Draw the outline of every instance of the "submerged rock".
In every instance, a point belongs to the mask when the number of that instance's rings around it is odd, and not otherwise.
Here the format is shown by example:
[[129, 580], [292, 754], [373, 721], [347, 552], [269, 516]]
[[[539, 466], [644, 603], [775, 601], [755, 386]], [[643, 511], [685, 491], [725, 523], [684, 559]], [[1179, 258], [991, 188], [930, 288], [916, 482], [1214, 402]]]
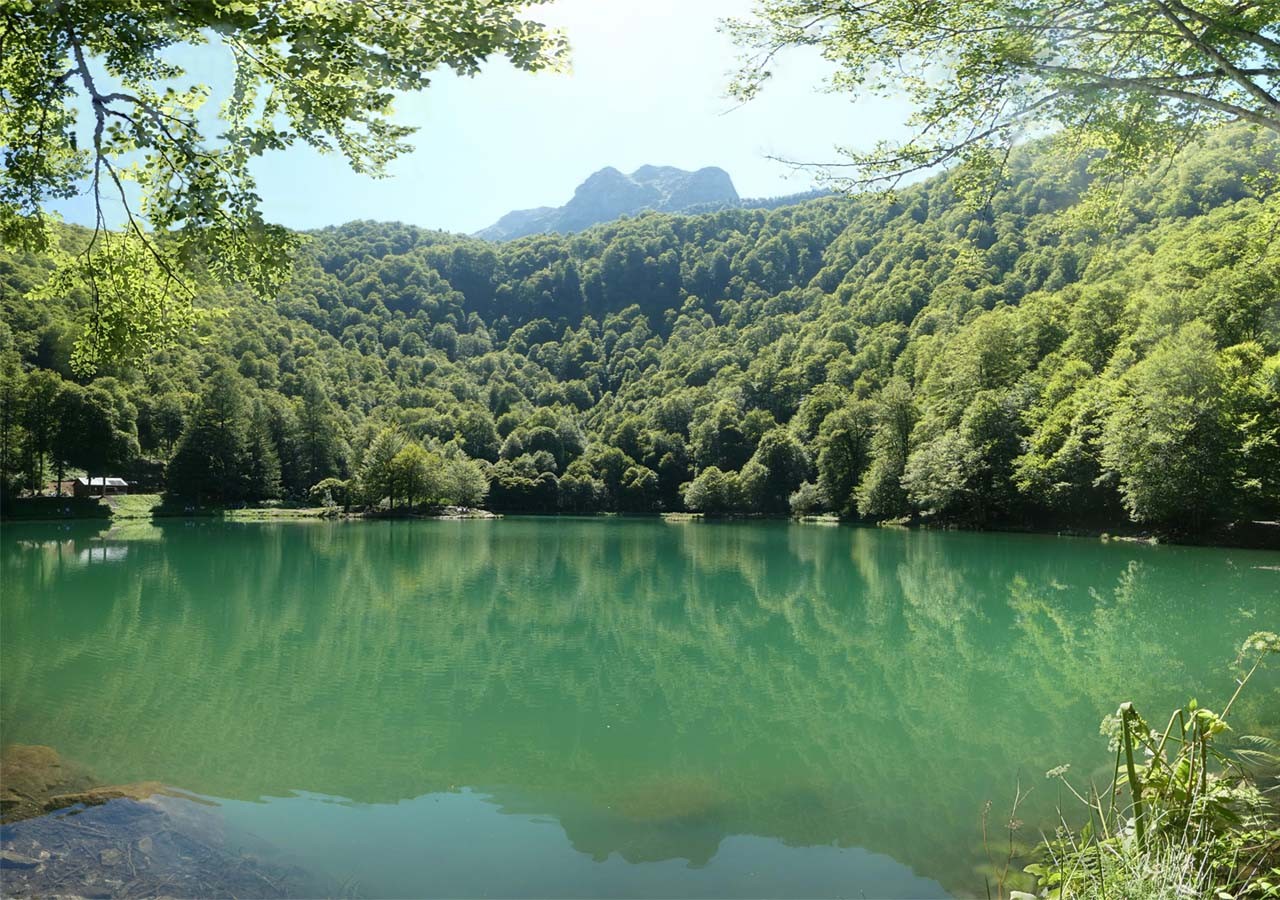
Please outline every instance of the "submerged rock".
[[729, 798], [711, 779], [696, 776], [664, 776], [647, 779], [616, 792], [607, 806], [615, 810], [622, 816], [633, 821], [658, 823], [716, 819], [724, 809]]
[[5, 850], [0, 850], [0, 868], [34, 868], [40, 864], [40, 860], [22, 855], [13, 851]]
[[265, 862], [261, 854], [249, 854], [226, 834], [223, 821], [208, 801], [179, 792], [155, 781], [120, 785], [95, 785], [87, 772], [63, 760], [50, 747], [14, 745], [0, 753], [0, 769], [5, 825], [0, 834], [0, 866], [4, 871], [2, 894], [6, 897], [247, 896], [262, 897], [317, 896], [332, 893], [327, 885], [318, 885], [297, 868]]
[[58, 794], [48, 798], [44, 805], [44, 812], [51, 812], [76, 806], [96, 806], [114, 800], [125, 799], [144, 801], [156, 796], [174, 797], [205, 805], [213, 805], [200, 798], [171, 789], [159, 782], [139, 782], [127, 784], [103, 786], [70, 793]]
[[87, 770], [65, 760], [52, 748], [41, 745], [10, 745], [0, 752], [0, 822], [10, 823], [78, 806], [90, 807], [121, 799], [144, 801], [156, 795], [178, 797], [200, 803], [207, 802], [171, 789], [159, 782], [151, 781], [117, 785], [99, 785]]
[[52, 748], [41, 745], [15, 745], [6, 746], [0, 753], [0, 822], [12, 822], [42, 814], [47, 811], [46, 804], [54, 795], [89, 790], [95, 781], [86, 770], [66, 761]]

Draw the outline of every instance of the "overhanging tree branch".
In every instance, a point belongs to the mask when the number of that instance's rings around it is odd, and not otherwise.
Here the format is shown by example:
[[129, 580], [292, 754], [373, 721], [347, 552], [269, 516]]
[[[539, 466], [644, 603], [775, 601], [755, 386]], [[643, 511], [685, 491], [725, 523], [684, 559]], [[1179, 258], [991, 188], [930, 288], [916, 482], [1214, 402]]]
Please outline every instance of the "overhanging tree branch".
[[1051, 0], [1044, 4], [1010, 0], [992, 0], [988, 3], [916, 3], [906, 0], [756, 0], [757, 20], [726, 25], [744, 47], [743, 68], [732, 89], [745, 101], [769, 78], [768, 62], [788, 46], [815, 47], [838, 68], [832, 84], [858, 95], [901, 95], [916, 108], [908, 122], [915, 134], [900, 144], [882, 142], [871, 152], [842, 151], [851, 161], [822, 166], [857, 170], [855, 184], [894, 183], [901, 176], [989, 153], [999, 158], [1013, 141], [1038, 126], [1083, 138], [1089, 146], [1107, 151], [1098, 163], [1112, 173], [1137, 170], [1172, 153], [1215, 121], [1242, 121], [1280, 134], [1280, 23], [1258, 14], [1257, 5], [1212, 11], [1206, 4], [1191, 10], [1191, 0]]
[[1153, 0], [1161, 12], [1189, 42], [1216, 63], [1232, 80], [1265, 106], [1273, 110], [1280, 110], [1280, 102], [1249, 77], [1229, 59], [1209, 43], [1196, 34], [1178, 17], [1164, 0]]
[[1237, 119], [1243, 120], [1280, 133], [1280, 117], [1275, 117], [1231, 103], [1203, 95], [1155, 84], [1141, 78], [1111, 76], [1074, 67], [1039, 64], [1031, 67], [1038, 71], [1060, 75], [1069, 75], [1081, 80], [1061, 89], [1065, 92], [1084, 95], [1107, 89], [1121, 89], [1145, 93], [1211, 109]]

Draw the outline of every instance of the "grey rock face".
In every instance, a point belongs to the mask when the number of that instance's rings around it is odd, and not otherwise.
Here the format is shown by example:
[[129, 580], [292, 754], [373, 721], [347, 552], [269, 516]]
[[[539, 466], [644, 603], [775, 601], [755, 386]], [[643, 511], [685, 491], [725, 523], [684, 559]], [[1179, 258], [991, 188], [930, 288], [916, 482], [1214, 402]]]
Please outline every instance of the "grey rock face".
[[535, 233], [574, 233], [596, 224], [645, 211], [679, 212], [696, 208], [700, 211], [722, 207], [733, 207], [739, 205], [739, 198], [728, 172], [716, 167], [708, 167], [691, 172], [673, 167], [646, 165], [627, 175], [610, 166], [593, 174], [577, 188], [573, 198], [564, 206], [556, 208], [545, 207], [508, 213], [493, 225], [477, 233], [478, 237], [493, 240], [507, 240]]

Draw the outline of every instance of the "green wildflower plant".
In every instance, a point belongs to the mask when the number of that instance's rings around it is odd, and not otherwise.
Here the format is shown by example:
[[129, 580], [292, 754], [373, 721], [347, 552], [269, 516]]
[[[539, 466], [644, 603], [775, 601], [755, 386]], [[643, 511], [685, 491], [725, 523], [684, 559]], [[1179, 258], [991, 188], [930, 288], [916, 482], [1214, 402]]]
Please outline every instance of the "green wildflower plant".
[[1129, 702], [1104, 719], [1101, 728], [1116, 759], [1109, 787], [1081, 792], [1068, 778], [1068, 766], [1054, 768], [1045, 775], [1059, 780], [1088, 811], [1089, 820], [1081, 829], [1061, 828], [1038, 848], [1041, 859], [1023, 870], [1034, 877], [1039, 896], [1052, 899], [1105, 896], [1213, 896], [1229, 900], [1250, 897], [1276, 897], [1280, 859], [1280, 829], [1275, 802], [1260, 788], [1255, 772], [1260, 764], [1280, 768], [1274, 740], [1252, 736], [1240, 740], [1253, 746], [1233, 751], [1219, 746], [1220, 739], [1229, 732], [1228, 713], [1252, 677], [1271, 654], [1280, 653], [1280, 635], [1257, 631], [1243, 642], [1235, 664], [1240, 667], [1236, 690], [1220, 714], [1202, 707], [1194, 700], [1173, 713], [1164, 729], [1151, 729]]

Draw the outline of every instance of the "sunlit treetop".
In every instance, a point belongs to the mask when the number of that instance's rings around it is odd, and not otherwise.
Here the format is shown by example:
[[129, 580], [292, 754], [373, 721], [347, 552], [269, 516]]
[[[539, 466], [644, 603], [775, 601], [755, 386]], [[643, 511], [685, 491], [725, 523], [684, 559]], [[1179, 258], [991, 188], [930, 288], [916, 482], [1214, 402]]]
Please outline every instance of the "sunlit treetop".
[[889, 186], [912, 173], [962, 161], [977, 173], [998, 171], [1009, 148], [1021, 137], [1052, 132], [1066, 148], [1077, 152], [1106, 151], [1101, 171], [1127, 173], [1186, 144], [1207, 126], [1226, 121], [1244, 121], [1280, 133], [1280, 3], [1275, 0], [965, 0], [864, 0], [757, 0], [754, 17], [726, 23], [743, 50], [743, 66], [731, 89], [744, 100], [754, 96], [769, 78], [777, 55], [790, 47], [815, 47], [836, 67], [831, 87], [859, 94], [906, 96], [914, 108], [909, 139], [880, 143], [868, 152], [842, 151], [843, 159], [829, 166], [828, 173], [855, 186]]
[[[72, 281], [88, 285], [98, 313], [82, 346], [78, 364], [88, 372], [102, 354], [130, 357], [181, 329], [191, 312], [184, 270], [196, 262], [222, 281], [245, 282], [264, 294], [278, 285], [297, 237], [263, 219], [250, 164], [254, 157], [303, 142], [318, 150], [343, 154], [355, 171], [377, 176], [407, 145], [412, 129], [392, 120], [393, 93], [423, 89], [441, 66], [471, 76], [495, 53], [528, 71], [562, 68], [568, 50], [561, 35], [523, 17], [527, 7], [547, 0], [271, 0], [187, 0], [161, 3], [150, 0], [7, 0], [0, 8], [0, 239], [5, 245], [41, 251], [55, 244], [46, 203], [88, 192], [98, 214], [90, 244], [62, 261], [62, 277], [50, 281], [49, 290], [68, 289]], [[212, 130], [201, 108], [211, 99], [207, 86], [185, 83], [180, 51], [201, 44], [220, 44], [235, 65], [232, 90], [222, 101]], [[108, 232], [104, 202], [125, 206], [124, 232]], [[78, 132], [77, 110], [88, 108], [90, 121]]]

